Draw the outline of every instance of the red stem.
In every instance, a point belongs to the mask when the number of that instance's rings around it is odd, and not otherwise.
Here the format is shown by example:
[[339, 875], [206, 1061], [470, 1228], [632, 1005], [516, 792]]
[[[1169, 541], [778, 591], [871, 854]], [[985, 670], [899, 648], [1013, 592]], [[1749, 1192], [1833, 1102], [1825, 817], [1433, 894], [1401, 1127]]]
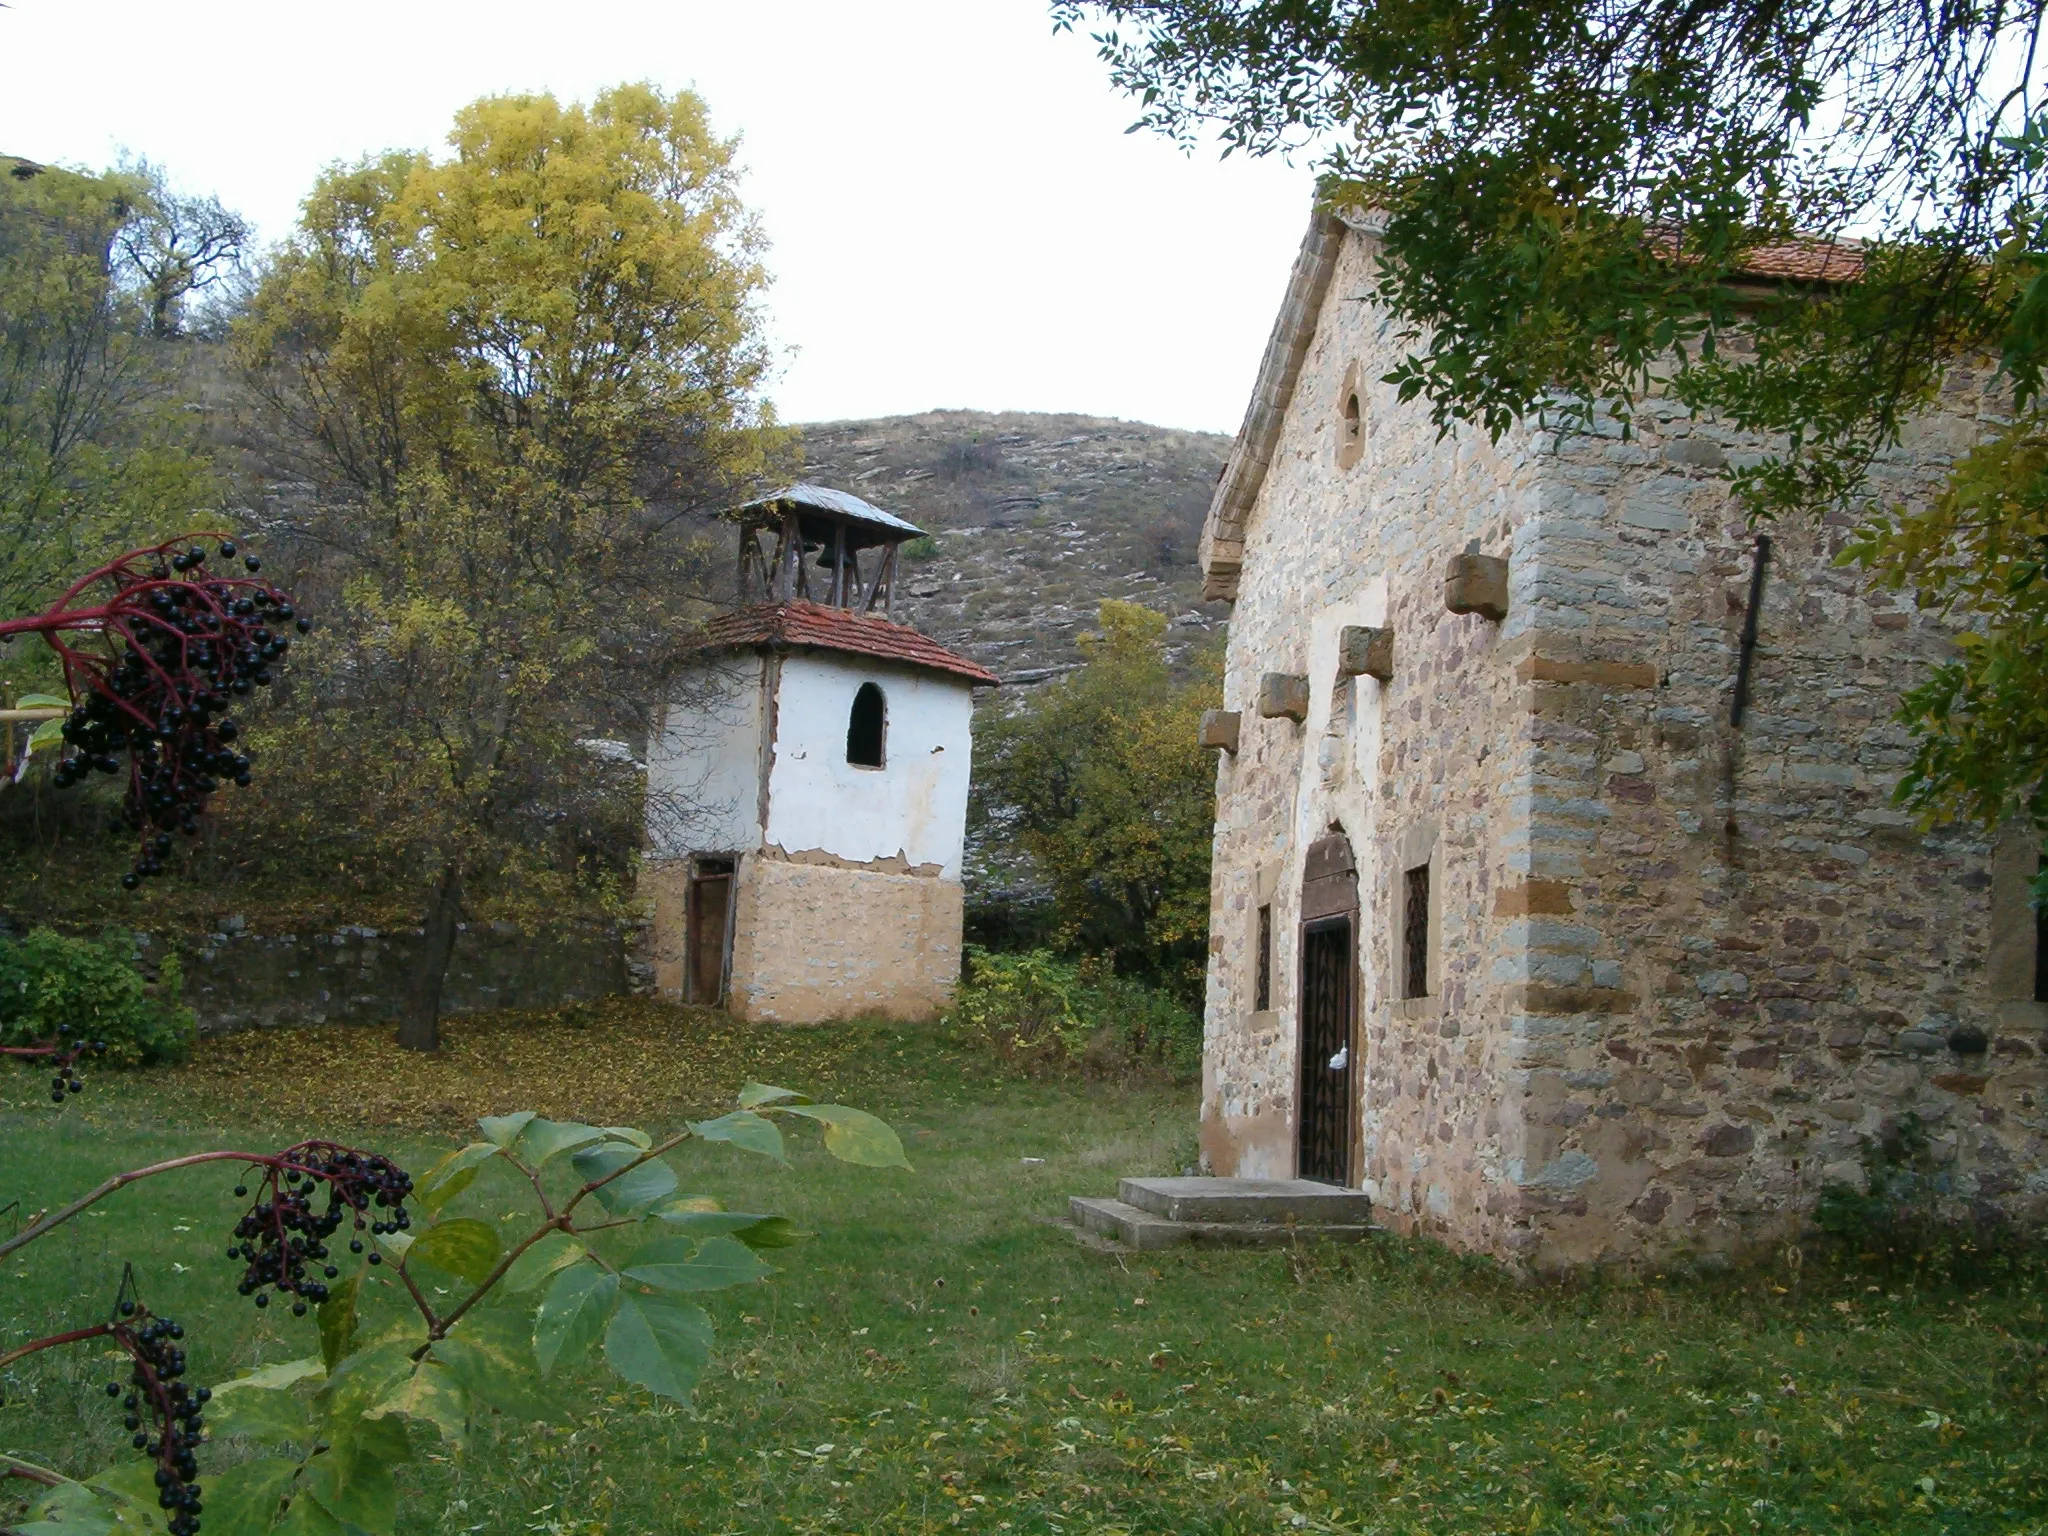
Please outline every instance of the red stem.
[[277, 1166], [288, 1166], [279, 1161], [281, 1154], [244, 1152], [236, 1150], [217, 1150], [173, 1159], [115, 1175], [70, 1204], [43, 1218], [13, 1237], [0, 1242], [0, 1259], [30, 1243], [107, 1196], [134, 1182], [168, 1171], [220, 1161], [238, 1161]]
[[115, 1332], [115, 1324], [102, 1323], [36, 1340], [0, 1355], [0, 1369], [22, 1358], [45, 1349], [61, 1346], [110, 1335]]

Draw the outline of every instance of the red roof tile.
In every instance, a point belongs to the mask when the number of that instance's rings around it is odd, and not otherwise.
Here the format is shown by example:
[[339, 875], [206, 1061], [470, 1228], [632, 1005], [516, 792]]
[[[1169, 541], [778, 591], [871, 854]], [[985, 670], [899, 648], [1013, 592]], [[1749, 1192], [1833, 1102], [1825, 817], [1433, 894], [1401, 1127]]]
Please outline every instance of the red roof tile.
[[977, 685], [998, 685], [1000, 680], [991, 672], [912, 629], [889, 620], [800, 600], [783, 603], [756, 605], [721, 614], [709, 622], [692, 648], [697, 650], [765, 646], [810, 647], [904, 663], [950, 673]]
[[1861, 242], [1847, 237], [1835, 240], [1805, 238], [1753, 248], [1738, 263], [1737, 271], [1745, 276], [1826, 282], [1849, 282], [1861, 277], [1866, 262]]

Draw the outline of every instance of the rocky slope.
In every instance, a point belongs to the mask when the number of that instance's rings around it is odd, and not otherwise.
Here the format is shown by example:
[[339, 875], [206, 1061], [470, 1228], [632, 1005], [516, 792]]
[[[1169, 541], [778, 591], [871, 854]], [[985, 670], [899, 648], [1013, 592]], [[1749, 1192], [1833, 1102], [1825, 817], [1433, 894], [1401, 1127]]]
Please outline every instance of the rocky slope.
[[1099, 602], [1108, 597], [1140, 602], [1171, 616], [1175, 649], [1183, 651], [1221, 629], [1227, 605], [1202, 602], [1195, 556], [1201, 523], [1230, 445], [1229, 437], [1077, 415], [935, 411], [921, 415], [803, 425], [804, 479], [850, 491], [926, 529], [931, 537], [908, 546], [894, 616], [986, 665], [1010, 684], [1038, 683], [1079, 663], [1076, 637], [1092, 627]]

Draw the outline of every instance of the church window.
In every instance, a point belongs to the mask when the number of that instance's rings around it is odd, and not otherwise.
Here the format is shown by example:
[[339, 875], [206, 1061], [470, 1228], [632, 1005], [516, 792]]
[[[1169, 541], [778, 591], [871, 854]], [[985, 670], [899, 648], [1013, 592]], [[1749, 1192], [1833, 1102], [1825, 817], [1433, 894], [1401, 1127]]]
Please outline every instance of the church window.
[[1271, 1006], [1272, 942], [1272, 909], [1270, 904], [1261, 904], [1258, 909], [1258, 925], [1254, 1009], [1261, 1012], [1269, 1010]]
[[886, 706], [882, 690], [873, 681], [862, 684], [855, 697], [850, 714], [846, 742], [846, 761], [852, 765], [873, 768], [883, 768], [886, 724]]
[[1409, 999], [1428, 997], [1428, 965], [1430, 942], [1430, 869], [1427, 863], [1406, 871], [1403, 934], [1403, 997]]
[[1363, 457], [1364, 433], [1362, 414], [1362, 395], [1363, 385], [1358, 365], [1354, 362], [1347, 371], [1338, 393], [1339, 410], [1338, 433], [1335, 447], [1338, 468], [1347, 470], [1357, 465]]

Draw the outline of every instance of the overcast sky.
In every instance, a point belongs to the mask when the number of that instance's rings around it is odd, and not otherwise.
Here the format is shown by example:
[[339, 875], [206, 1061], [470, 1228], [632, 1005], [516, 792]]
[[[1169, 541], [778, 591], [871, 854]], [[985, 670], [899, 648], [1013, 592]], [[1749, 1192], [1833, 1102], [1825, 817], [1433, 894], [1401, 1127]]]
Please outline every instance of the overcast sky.
[[721, 131], [742, 133], [747, 193], [772, 239], [769, 308], [784, 367], [771, 393], [786, 420], [821, 420], [957, 407], [1072, 411], [1234, 432], [1309, 209], [1307, 168], [1181, 153], [1150, 134], [1125, 135], [1134, 110], [1111, 86], [1086, 36], [1053, 34], [1043, 0], [725, 0], [350, 0], [211, 0], [202, 30], [170, 20], [160, 0], [11, 0], [0, 12], [0, 152], [96, 169], [126, 148], [165, 165], [184, 188], [217, 193], [276, 238], [322, 165], [390, 147], [441, 147], [455, 108], [488, 92], [548, 89], [567, 100], [625, 78], [699, 90]]

